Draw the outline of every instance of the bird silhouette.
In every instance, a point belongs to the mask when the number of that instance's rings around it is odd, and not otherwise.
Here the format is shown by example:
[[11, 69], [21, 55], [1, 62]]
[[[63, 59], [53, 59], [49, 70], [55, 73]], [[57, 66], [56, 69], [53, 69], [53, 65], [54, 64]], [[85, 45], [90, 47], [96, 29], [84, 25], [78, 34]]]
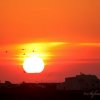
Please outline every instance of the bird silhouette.
[[33, 51], [34, 53], [34, 50]]
[[5, 53], [7, 54], [8, 52], [6, 49]]
[[25, 53], [22, 55], [27, 55]]
[[24, 50], [26, 49], [21, 49]]

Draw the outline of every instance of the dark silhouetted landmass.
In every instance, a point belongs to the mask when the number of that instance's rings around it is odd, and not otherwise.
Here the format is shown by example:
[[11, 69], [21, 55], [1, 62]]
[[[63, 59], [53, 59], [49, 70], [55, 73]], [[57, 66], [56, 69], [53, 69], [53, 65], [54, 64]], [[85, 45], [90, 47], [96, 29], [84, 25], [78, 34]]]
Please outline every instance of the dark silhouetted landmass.
[[59, 83], [26, 83], [24, 82], [20, 84], [12, 84], [11, 82], [7, 81], [4, 82], [6, 83], [0, 83], [0, 100], [99, 100], [100, 98], [100, 81], [95, 75], [91, 75], [79, 74], [81, 75], [76, 75], [76, 77], [65, 78], [65, 82]]

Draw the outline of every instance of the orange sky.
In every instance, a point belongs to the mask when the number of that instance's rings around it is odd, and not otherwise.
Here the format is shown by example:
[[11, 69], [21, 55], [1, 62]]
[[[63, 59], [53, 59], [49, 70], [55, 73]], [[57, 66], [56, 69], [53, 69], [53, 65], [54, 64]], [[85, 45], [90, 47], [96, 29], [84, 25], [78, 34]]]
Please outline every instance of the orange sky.
[[[0, 61], [1, 59], [0, 66], [0, 78], [2, 81], [6, 80], [10, 80], [14, 82], [29, 81], [29, 82], [36, 81], [48, 82], [55, 81], [63, 81], [64, 77], [67, 76], [78, 74], [79, 72], [90, 73], [98, 75], [100, 77], [98, 70], [100, 66], [100, 51], [99, 53], [100, 47], [100, 1], [98, 0], [48, 0], [50, 1], [44, 0], [1, 0], [0, 3]], [[42, 74], [34, 75], [29, 75], [24, 73], [22, 67], [22, 61], [24, 61], [19, 59], [21, 58], [25, 58], [22, 56], [23, 52], [21, 50], [23, 47], [27, 49], [26, 53], [30, 53], [33, 48], [36, 50], [36, 54], [38, 54], [45, 60], [46, 66], [44, 71]], [[5, 49], [9, 51], [7, 55], [4, 53]], [[18, 77], [18, 76], [22, 76], [23, 77]], [[17, 77], [16, 79], [15, 81], [15, 77]]]

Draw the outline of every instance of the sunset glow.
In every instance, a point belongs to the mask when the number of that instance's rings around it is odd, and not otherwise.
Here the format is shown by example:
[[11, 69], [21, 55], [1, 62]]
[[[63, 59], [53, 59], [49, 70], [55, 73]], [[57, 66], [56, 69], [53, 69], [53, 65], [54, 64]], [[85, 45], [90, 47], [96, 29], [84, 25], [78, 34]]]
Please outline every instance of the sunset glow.
[[[13, 82], [20, 82], [24, 81], [29, 82], [62, 82], [66, 76], [70, 76], [78, 74], [81, 72], [91, 74], [96, 74], [99, 78], [100, 76], [100, 21], [100, 0], [92, 0], [90, 3], [90, 0], [34, 0], [1, 0], [0, 3], [0, 80], [2, 81], [9, 80]], [[42, 72], [43, 73], [35, 74], [30, 74], [24, 73], [25, 71], [23, 68], [23, 63], [25, 63], [26, 59], [30, 59], [30, 55], [34, 55], [43, 60], [44, 66], [45, 66]], [[30, 60], [28, 64], [33, 66], [33, 62]], [[28, 66], [26, 63], [24, 66]], [[42, 65], [41, 63], [39, 66]], [[32, 69], [27, 69], [30, 70]]]

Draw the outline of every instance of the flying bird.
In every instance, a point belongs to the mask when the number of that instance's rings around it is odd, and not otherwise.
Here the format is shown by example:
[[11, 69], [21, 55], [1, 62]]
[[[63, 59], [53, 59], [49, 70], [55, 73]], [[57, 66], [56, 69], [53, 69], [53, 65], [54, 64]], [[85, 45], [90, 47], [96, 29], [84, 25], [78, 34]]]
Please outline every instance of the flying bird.
[[26, 49], [21, 49], [24, 50]]
[[25, 53], [22, 55], [27, 55]]
[[5, 52], [6, 53], [8, 53], [7, 49]]
[[34, 53], [34, 50], [33, 51]]

